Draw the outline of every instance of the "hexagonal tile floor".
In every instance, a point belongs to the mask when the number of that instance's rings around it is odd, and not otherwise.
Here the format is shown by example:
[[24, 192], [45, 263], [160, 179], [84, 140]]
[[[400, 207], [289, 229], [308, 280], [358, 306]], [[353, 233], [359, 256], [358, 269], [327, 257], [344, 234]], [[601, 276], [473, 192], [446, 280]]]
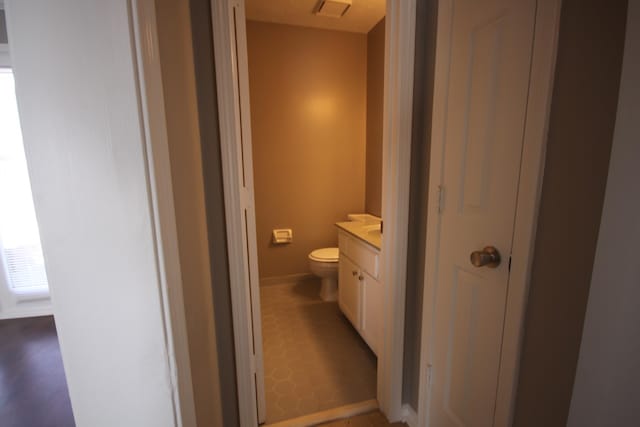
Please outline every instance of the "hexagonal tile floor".
[[336, 302], [323, 302], [318, 295], [320, 284], [319, 280], [308, 280], [303, 282], [263, 286], [261, 292], [266, 401], [267, 405], [266, 423], [271, 423], [367, 400], [376, 397], [376, 357], [349, 322], [341, 313]]

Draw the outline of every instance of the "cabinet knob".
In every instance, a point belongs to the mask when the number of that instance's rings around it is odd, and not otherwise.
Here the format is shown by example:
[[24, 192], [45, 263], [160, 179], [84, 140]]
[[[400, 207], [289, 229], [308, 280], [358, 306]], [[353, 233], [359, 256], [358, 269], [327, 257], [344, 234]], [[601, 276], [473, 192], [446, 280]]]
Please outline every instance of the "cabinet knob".
[[359, 275], [358, 279], [361, 281], [364, 280], [364, 276], [363, 275]]
[[358, 275], [358, 274], [357, 270], [353, 270], [355, 271], [352, 271], [352, 275], [354, 276]]

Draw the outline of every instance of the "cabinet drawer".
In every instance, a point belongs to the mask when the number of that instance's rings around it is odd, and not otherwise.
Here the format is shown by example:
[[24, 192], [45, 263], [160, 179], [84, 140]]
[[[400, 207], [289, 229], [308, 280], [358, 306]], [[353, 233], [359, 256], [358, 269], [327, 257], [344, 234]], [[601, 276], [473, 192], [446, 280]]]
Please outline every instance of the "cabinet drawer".
[[349, 255], [353, 261], [374, 278], [378, 279], [379, 265], [379, 254], [368, 246], [368, 245], [357, 240], [354, 238], [350, 245], [349, 250], [350, 251]]
[[361, 269], [370, 274], [373, 278], [377, 279], [379, 276], [379, 252], [372, 248], [367, 244], [354, 237], [351, 237], [348, 233], [340, 232], [338, 237], [339, 243], [340, 253], [349, 257]]
[[350, 256], [350, 251], [349, 253], [350, 245], [350, 240], [352, 239], [346, 232], [340, 231], [338, 234], [338, 242], [340, 254]]

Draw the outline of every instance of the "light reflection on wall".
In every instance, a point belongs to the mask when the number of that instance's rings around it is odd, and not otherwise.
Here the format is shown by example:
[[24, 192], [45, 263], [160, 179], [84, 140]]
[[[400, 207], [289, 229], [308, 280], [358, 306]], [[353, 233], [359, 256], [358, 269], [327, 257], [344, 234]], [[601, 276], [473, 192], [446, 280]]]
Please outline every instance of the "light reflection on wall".
[[336, 110], [336, 105], [335, 96], [320, 94], [309, 98], [306, 102], [306, 112], [314, 119], [321, 121], [326, 121], [331, 119], [334, 117]]

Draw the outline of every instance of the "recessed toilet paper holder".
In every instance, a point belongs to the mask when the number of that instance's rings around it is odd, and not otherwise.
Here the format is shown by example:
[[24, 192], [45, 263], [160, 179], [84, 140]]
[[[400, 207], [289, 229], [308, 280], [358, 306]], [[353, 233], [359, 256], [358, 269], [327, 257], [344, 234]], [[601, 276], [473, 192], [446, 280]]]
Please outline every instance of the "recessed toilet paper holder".
[[272, 243], [278, 245], [283, 244], [287, 244], [292, 242], [292, 229], [274, 229], [272, 233]]

